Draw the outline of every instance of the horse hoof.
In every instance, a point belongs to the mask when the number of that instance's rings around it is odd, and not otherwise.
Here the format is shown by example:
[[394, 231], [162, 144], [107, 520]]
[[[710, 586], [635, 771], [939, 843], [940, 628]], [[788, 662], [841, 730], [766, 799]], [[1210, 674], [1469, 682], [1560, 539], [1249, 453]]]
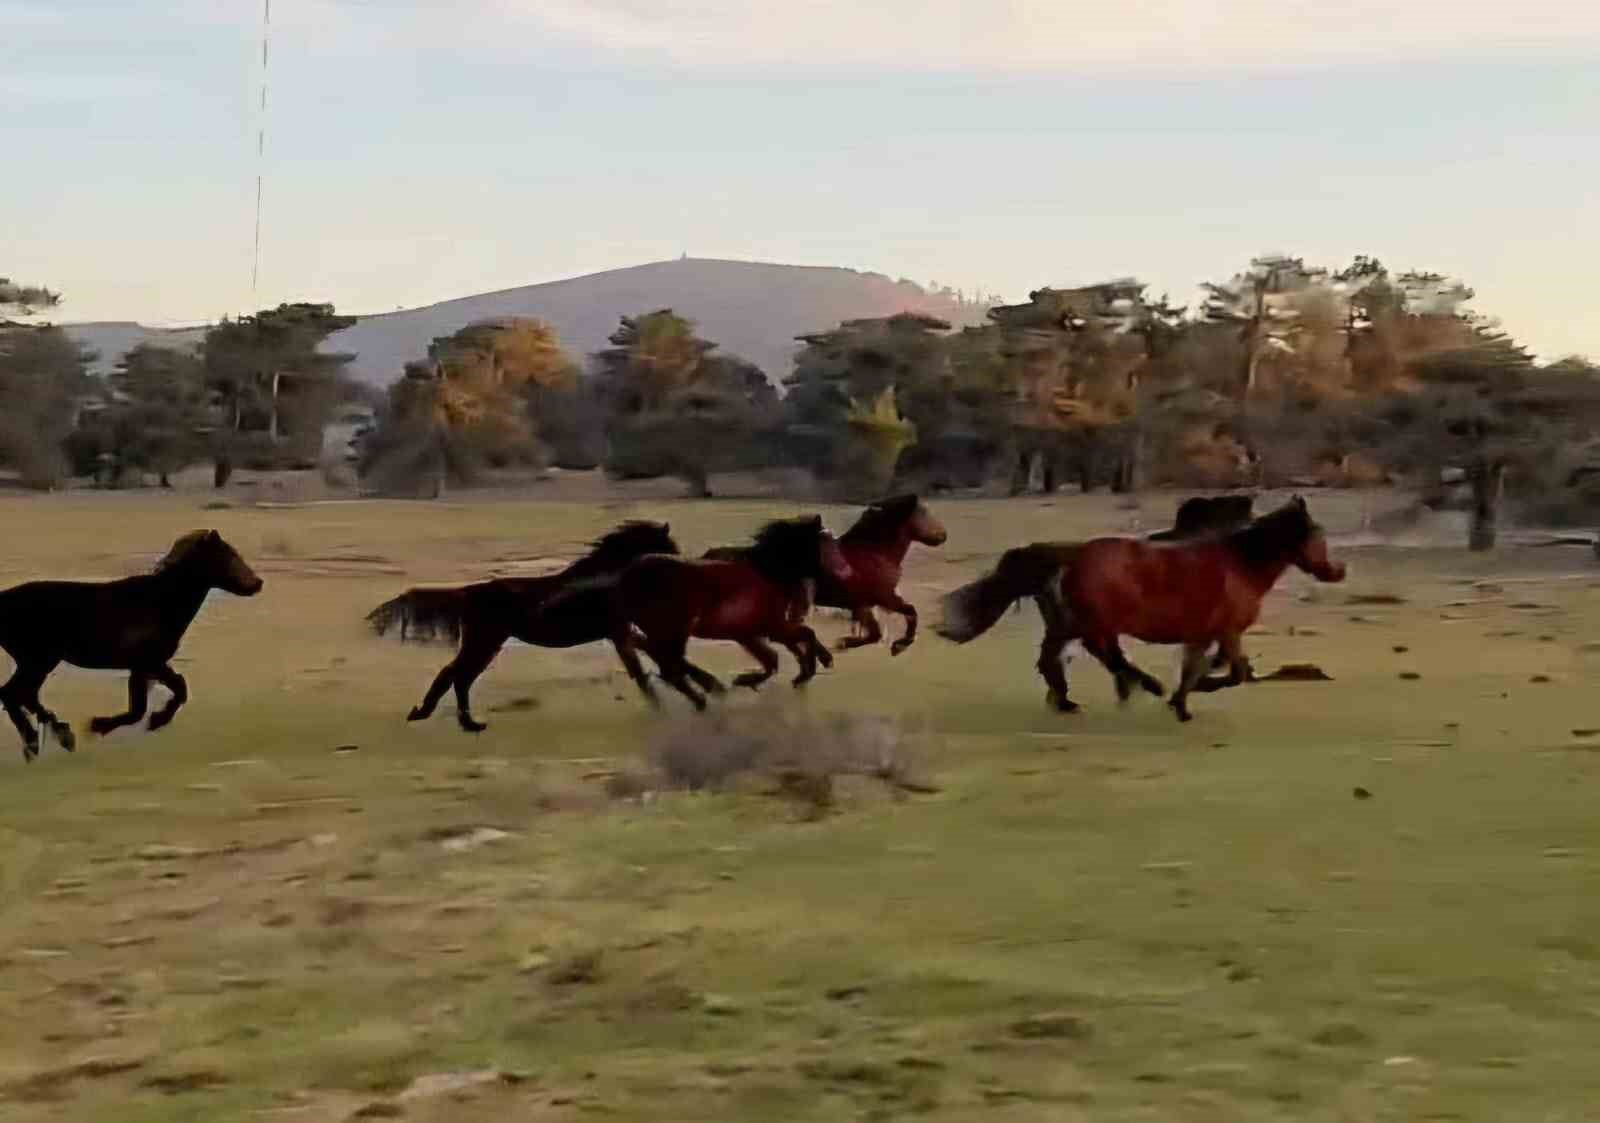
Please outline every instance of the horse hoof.
[[71, 728], [63, 722], [53, 727], [54, 734], [62, 749], [68, 752], [74, 752], [76, 747], [76, 737]]
[[92, 736], [103, 736], [110, 732], [110, 727], [106, 719], [97, 717], [92, 719], [88, 722], [87, 729]]
[[1047, 693], [1047, 705], [1059, 713], [1072, 714], [1080, 711], [1081, 707], [1067, 696], [1053, 692]]
[[757, 691], [766, 680], [767, 676], [755, 673], [746, 673], [738, 675], [733, 681], [736, 687], [741, 687]]
[[900, 640], [893, 643], [890, 648], [890, 652], [892, 656], [897, 656], [903, 654], [911, 645], [909, 641]]
[[25, 742], [23, 746], [23, 756], [26, 763], [31, 763], [39, 752], [39, 745], [36, 740], [31, 742]]
[[406, 720], [409, 722], [415, 722], [425, 720], [428, 715], [423, 712], [420, 707], [414, 707], [408, 714]]
[[1164, 687], [1158, 681], [1152, 681], [1143, 684], [1145, 690], [1156, 698], [1164, 698], [1166, 693]]
[[478, 734], [487, 730], [488, 724], [464, 717], [459, 719], [460, 728], [464, 731], [469, 733]]

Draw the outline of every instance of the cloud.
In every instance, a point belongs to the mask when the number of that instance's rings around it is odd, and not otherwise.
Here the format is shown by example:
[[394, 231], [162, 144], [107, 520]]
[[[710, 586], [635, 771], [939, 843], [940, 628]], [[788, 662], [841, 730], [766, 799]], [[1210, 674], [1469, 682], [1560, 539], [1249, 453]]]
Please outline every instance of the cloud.
[[1141, 67], [1212, 70], [1233, 67], [1293, 68], [1351, 63], [1574, 53], [1600, 56], [1600, 5], [1552, 2], [1512, 5], [1484, 0], [1348, 0], [1338, 5], [1317, 0], [1132, 0], [1122, 5], [1065, 0], [808, 0], [802, 3], [755, 0], [487, 0], [487, 7], [531, 30], [589, 49], [699, 67], [750, 65], [791, 68], [853, 66], [1002, 72]]

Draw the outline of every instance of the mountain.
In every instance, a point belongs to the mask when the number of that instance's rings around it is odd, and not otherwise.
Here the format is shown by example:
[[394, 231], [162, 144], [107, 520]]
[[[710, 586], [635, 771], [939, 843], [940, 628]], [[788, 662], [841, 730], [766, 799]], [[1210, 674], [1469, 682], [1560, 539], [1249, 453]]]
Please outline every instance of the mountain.
[[204, 328], [163, 329], [147, 327], [134, 322], [113, 322], [109, 321], [61, 325], [70, 338], [96, 355], [90, 369], [95, 373], [109, 373], [121, 357], [138, 345], [145, 344], [181, 349], [196, 346], [204, 334]]
[[[752, 360], [777, 381], [789, 373], [797, 335], [829, 328], [846, 319], [877, 317], [907, 311], [929, 314], [962, 326], [983, 322], [985, 309], [886, 276], [841, 268], [682, 258], [456, 299], [420, 308], [365, 317], [328, 341], [328, 349], [357, 353], [351, 371], [362, 381], [381, 387], [397, 378], [405, 362], [423, 356], [430, 341], [477, 320], [515, 315], [536, 316], [554, 325], [568, 351], [581, 358], [606, 346], [621, 317], [669, 307], [696, 322], [701, 335], [720, 344], [722, 350]], [[131, 324], [99, 323], [66, 326], [75, 338], [101, 352], [99, 367], [109, 369], [126, 349], [141, 341], [183, 345], [195, 332], [158, 332]]]

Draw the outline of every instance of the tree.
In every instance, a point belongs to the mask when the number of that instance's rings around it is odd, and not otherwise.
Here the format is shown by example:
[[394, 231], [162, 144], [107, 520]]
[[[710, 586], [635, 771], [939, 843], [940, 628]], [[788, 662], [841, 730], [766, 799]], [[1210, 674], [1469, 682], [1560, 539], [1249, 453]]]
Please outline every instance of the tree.
[[[900, 470], [937, 471], [949, 444], [960, 442], [966, 405], [986, 374], [974, 355], [959, 374], [952, 364], [948, 321], [913, 312], [845, 321], [836, 328], [799, 337], [804, 345], [786, 382], [786, 431], [796, 455], [841, 498], [868, 499], [878, 498]], [[958, 379], [966, 379], [967, 397], [957, 399]]]
[[532, 465], [544, 462], [536, 410], [553, 396], [575, 392], [578, 381], [577, 369], [549, 325], [534, 318], [511, 317], [476, 322], [431, 342], [425, 359], [406, 364], [401, 378], [392, 388], [375, 438], [369, 445], [364, 471], [392, 475], [399, 481], [421, 473], [432, 477], [435, 495], [445, 483], [468, 484], [477, 478], [484, 466]]
[[320, 441], [322, 424], [337, 395], [340, 376], [354, 354], [321, 352], [320, 348], [329, 336], [356, 323], [356, 318], [338, 315], [331, 304], [293, 303], [220, 323], [209, 329], [200, 347], [208, 384], [219, 400], [225, 417], [217, 454], [219, 486], [227, 480], [235, 457], [243, 446], [242, 433], [262, 432], [269, 447], [292, 435], [307, 443]]
[[1031, 292], [1027, 303], [990, 309], [989, 316], [1003, 362], [1008, 366], [1015, 399], [1014, 426], [1017, 459], [1011, 487], [1014, 494], [1027, 489], [1035, 462], [1041, 462], [1044, 490], [1055, 490], [1058, 471], [1070, 461], [1085, 491], [1107, 477], [1121, 490], [1136, 486], [1145, 452], [1145, 417], [1174, 368], [1165, 360], [1173, 353], [1181, 331], [1182, 310], [1145, 298], [1145, 285], [1131, 277], [1071, 289], [1044, 288]]
[[606, 411], [607, 470], [618, 477], [646, 478], [671, 475], [685, 480], [695, 496], [710, 496], [710, 474], [763, 463], [757, 436], [772, 426], [777, 396], [763, 371], [739, 357], [714, 354], [718, 345], [697, 336], [694, 323], [664, 308], [641, 316], [625, 317], [609, 339], [613, 346], [593, 356], [595, 390]]
[[74, 343], [62, 330], [49, 324], [29, 322], [40, 311], [58, 305], [59, 295], [39, 286], [20, 285], [0, 277], [0, 462], [16, 469], [27, 486], [44, 489], [57, 485], [66, 467], [62, 445], [77, 421], [78, 408], [93, 388], [86, 369], [92, 356]]
[[141, 344], [125, 355], [107, 381], [113, 399], [103, 415], [114, 439], [110, 450], [119, 468], [133, 468], [157, 474], [161, 487], [170, 487], [170, 474], [202, 459], [208, 450], [207, 437], [216, 422], [201, 360], [190, 352]]

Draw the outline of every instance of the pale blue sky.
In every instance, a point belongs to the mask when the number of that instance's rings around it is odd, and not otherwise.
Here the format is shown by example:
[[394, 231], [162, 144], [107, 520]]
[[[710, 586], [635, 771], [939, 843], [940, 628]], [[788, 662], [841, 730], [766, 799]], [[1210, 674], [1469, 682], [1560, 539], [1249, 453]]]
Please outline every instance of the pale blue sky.
[[[1284, 250], [1330, 265], [1360, 253], [1462, 276], [1479, 291], [1478, 304], [1542, 354], [1600, 353], [1589, 275], [1600, 239], [1600, 5], [1393, 3], [1150, 0], [1133, 22], [1102, 2], [1076, 8], [1065, 0], [816, 0], [771, 7], [731, 0], [274, 0], [260, 303], [323, 298], [354, 312], [376, 311], [679, 255], [844, 265], [1024, 297], [1029, 288], [1134, 273], [1183, 301], [1201, 279], [1230, 274], [1256, 252]], [[0, 0], [0, 272], [65, 290], [65, 319], [196, 320], [249, 309], [260, 0]]]

